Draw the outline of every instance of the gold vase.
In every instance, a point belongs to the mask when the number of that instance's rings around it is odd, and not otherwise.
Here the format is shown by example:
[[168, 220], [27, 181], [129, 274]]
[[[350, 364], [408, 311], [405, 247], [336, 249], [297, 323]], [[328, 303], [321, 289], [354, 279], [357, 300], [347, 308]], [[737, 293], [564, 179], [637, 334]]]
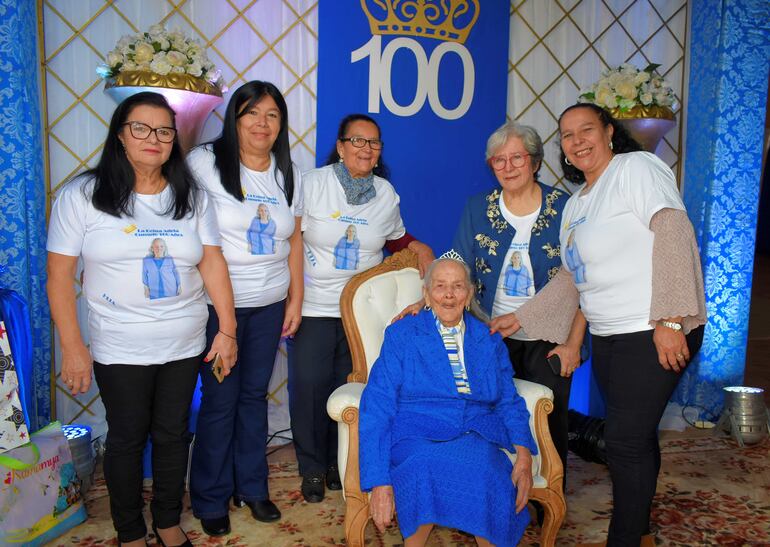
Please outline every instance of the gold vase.
[[181, 147], [186, 152], [198, 143], [205, 121], [214, 109], [223, 102], [221, 90], [203, 79], [186, 74], [175, 74], [161, 75], [146, 71], [125, 71], [106, 81], [104, 92], [118, 103], [130, 96], [140, 92], [149, 91], [161, 94], [165, 97], [176, 114], [176, 126]]
[[667, 107], [638, 105], [624, 112], [617, 109], [610, 110], [611, 115], [622, 124], [631, 135], [646, 151], [654, 153], [664, 135], [676, 125], [673, 111]]

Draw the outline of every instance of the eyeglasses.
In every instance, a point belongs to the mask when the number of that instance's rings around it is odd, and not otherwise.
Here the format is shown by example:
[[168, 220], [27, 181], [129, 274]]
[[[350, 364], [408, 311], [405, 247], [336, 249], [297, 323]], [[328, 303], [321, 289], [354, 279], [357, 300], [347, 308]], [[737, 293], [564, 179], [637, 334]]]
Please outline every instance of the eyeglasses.
[[123, 123], [123, 125], [128, 126], [131, 134], [135, 139], [144, 140], [149, 138], [150, 134], [154, 132], [158, 141], [162, 143], [170, 143], [174, 141], [177, 131], [175, 128], [169, 127], [164, 127], [152, 128], [148, 125], [141, 122], [131, 121]]
[[372, 150], [378, 150], [382, 149], [384, 144], [382, 140], [376, 139], [367, 139], [363, 137], [354, 136], [356, 137], [344, 138], [338, 139], [342, 142], [350, 142], [354, 147], [358, 148], [362, 148], [368, 143]]
[[499, 171], [505, 169], [506, 165], [510, 162], [514, 168], [522, 168], [526, 163], [527, 159], [530, 155], [528, 153], [522, 154], [517, 153], [507, 157], [503, 156], [494, 156], [490, 158], [490, 164], [494, 170]]

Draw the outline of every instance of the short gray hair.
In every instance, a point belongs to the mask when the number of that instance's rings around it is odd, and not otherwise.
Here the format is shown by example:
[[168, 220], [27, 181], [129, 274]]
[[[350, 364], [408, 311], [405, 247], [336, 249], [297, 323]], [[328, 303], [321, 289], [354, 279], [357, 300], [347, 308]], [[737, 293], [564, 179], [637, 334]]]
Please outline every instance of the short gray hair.
[[424, 286], [426, 290], [430, 290], [433, 273], [436, 267], [444, 263], [452, 263], [460, 265], [464, 269], [466, 283], [470, 291], [473, 291], [473, 284], [471, 280], [471, 272], [469, 266], [463, 261], [452, 258], [438, 258], [431, 263], [426, 270], [424, 278]]
[[485, 158], [487, 161], [493, 156], [495, 152], [507, 142], [509, 138], [514, 137], [521, 139], [525, 149], [529, 155], [533, 170], [544, 157], [544, 152], [542, 140], [537, 132], [533, 127], [512, 121], [508, 121], [493, 132], [488, 139], [486, 147]]

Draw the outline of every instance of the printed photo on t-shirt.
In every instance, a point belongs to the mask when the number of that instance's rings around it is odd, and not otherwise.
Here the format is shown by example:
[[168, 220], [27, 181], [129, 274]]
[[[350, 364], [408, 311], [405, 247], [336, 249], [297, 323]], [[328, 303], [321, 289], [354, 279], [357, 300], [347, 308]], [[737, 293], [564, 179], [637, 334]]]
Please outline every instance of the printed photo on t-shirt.
[[262, 202], [257, 209], [257, 213], [250, 225], [246, 234], [249, 252], [253, 255], [260, 255], [275, 254], [275, 242], [274, 238], [276, 231], [276, 223], [271, 218], [268, 206]]
[[575, 230], [573, 229], [569, 234], [565, 251], [565, 261], [567, 266], [573, 275], [574, 281], [577, 284], [586, 282], [586, 275], [585, 266], [580, 256], [577, 244], [575, 240]]
[[152, 300], [174, 296], [178, 296], [181, 292], [180, 277], [173, 258], [168, 253], [167, 244], [163, 238], [154, 238], [151, 243], [148, 254], [143, 258], [142, 279], [144, 287], [145, 298]]
[[358, 268], [360, 243], [355, 226], [351, 223], [346, 229], [345, 234], [338, 242], [334, 250], [334, 265], [335, 269], [350, 270], [355, 270]]
[[529, 296], [534, 294], [534, 285], [531, 273], [527, 267], [523, 263], [521, 251], [514, 251], [511, 256], [510, 263], [505, 270], [504, 287], [505, 294], [509, 296]]

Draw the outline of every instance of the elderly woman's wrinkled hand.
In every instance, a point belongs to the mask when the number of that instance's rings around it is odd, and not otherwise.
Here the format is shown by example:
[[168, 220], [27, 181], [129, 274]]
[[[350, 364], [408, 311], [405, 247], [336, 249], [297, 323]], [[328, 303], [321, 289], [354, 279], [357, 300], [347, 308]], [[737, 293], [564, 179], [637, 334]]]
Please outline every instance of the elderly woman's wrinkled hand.
[[515, 314], [513, 313], [502, 315], [491, 320], [489, 324], [490, 328], [490, 335], [499, 332], [504, 337], [508, 337], [519, 330], [521, 326]]
[[529, 493], [533, 485], [532, 470], [532, 457], [528, 448], [521, 446], [516, 446], [517, 459], [514, 465], [511, 477], [513, 483], [517, 490], [516, 505], [516, 513], [520, 513], [526, 506], [529, 498]]
[[392, 486], [377, 486], [373, 488], [370, 500], [370, 514], [375, 525], [380, 532], [383, 532], [387, 526], [391, 525], [395, 507], [393, 490]]
[[425, 305], [425, 299], [423, 298], [418, 301], [410, 305], [405, 308], [400, 312], [391, 320], [390, 325], [401, 319], [409, 315], [415, 316], [422, 310]]
[[212, 361], [218, 353], [222, 360], [223, 375], [226, 376], [230, 374], [230, 371], [235, 364], [237, 359], [237, 344], [234, 338], [225, 334], [220, 331], [214, 338], [209, 352], [203, 360], [208, 363]]

